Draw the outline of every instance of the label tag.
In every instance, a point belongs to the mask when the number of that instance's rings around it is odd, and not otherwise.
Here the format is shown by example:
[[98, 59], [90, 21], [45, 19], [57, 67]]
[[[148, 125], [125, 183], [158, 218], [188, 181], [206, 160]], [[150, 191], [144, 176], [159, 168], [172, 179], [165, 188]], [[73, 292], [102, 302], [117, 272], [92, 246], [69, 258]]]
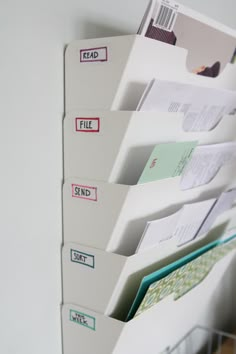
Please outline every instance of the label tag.
[[106, 47], [100, 47], [96, 48], [82, 49], [80, 51], [80, 62], [101, 62], [108, 61], [108, 48]]
[[83, 199], [86, 199], [92, 201], [97, 201], [97, 188], [95, 187], [88, 186], [76, 184], [72, 184], [72, 197]]
[[171, 0], [162, 0], [159, 5], [154, 19], [153, 26], [160, 28], [169, 32], [172, 32], [176, 21], [178, 12], [179, 6], [178, 4]]
[[82, 252], [81, 252], [77, 250], [72, 249], [70, 250], [71, 260], [72, 262], [79, 263], [86, 266], [93, 268], [95, 268], [95, 257], [92, 255]]
[[94, 317], [84, 314], [84, 313], [73, 310], [70, 310], [70, 321], [71, 321], [83, 326], [95, 331], [96, 330], [95, 326], [96, 322], [96, 320]]
[[79, 117], [75, 118], [75, 126], [76, 132], [93, 132], [91, 133], [99, 132], [100, 130], [100, 118], [96, 117], [97, 118], [86, 118]]

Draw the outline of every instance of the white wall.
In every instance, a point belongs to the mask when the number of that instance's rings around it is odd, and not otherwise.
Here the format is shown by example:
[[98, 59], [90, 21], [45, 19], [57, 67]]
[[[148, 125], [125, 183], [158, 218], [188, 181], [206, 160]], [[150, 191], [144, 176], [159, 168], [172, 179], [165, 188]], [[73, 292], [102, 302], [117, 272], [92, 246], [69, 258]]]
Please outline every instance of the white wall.
[[[0, 15], [0, 74], [1, 116], [0, 142], [1, 146], [0, 225], [1, 244], [0, 249], [0, 354], [59, 354], [61, 350], [60, 329], [61, 274], [60, 269], [61, 216], [62, 141], [63, 91], [63, 49], [65, 44], [74, 39], [79, 38], [131, 33], [136, 31], [146, 4], [146, 0], [112, 0], [66, 0], [43, 0], [39, 1], [21, 0], [2, 0]], [[184, 0], [183, 3], [203, 11], [236, 28], [235, 0]]]
[[234, 0], [180, 0], [182, 1], [178, 1], [184, 5], [185, 5], [205, 14], [210, 17], [227, 25], [233, 28], [236, 28], [236, 15], [235, 17], [236, 9], [236, 1]]

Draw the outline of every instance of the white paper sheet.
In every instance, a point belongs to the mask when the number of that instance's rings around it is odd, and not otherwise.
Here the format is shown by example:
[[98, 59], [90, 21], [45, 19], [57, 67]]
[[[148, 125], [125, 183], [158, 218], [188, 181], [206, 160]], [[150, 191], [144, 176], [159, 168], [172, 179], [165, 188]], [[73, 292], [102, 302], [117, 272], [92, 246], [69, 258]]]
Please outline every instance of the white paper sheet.
[[202, 224], [207, 217], [209, 213], [216, 201], [216, 199], [210, 199], [202, 202], [185, 205], [184, 206], [174, 233], [173, 236], [178, 239], [177, 245], [180, 246], [192, 240], [197, 236]]
[[140, 242], [136, 251], [136, 253], [144, 251], [172, 238], [175, 238], [178, 246], [180, 246], [194, 239], [200, 229], [203, 222], [206, 218], [210, 211], [216, 200], [217, 199], [210, 199], [205, 201], [196, 203], [188, 204], [184, 205], [179, 211], [167, 217], [160, 219], [148, 222]]
[[236, 108], [236, 93], [232, 91], [220, 89], [203, 87], [174, 82], [157, 80], [152, 80], [146, 89], [137, 107], [137, 110], [142, 111], [169, 112], [179, 112], [184, 113], [184, 118], [183, 129], [186, 131], [207, 131], [213, 129], [219, 122], [224, 115], [228, 114]]
[[199, 231], [198, 236], [197, 234], [198, 237], [208, 232], [216, 219], [219, 215], [228, 210], [231, 208], [236, 198], [236, 189], [232, 189], [221, 194], [221, 195], [216, 202], [210, 213]]
[[191, 159], [183, 172], [181, 180], [181, 189], [184, 190], [189, 189], [209, 183], [215, 176], [219, 170], [224, 164], [232, 162], [236, 157], [236, 143], [234, 142], [227, 143], [210, 145], [197, 146], [194, 151]]
[[155, 246], [159, 243], [166, 241], [172, 238], [182, 210], [179, 210], [179, 211], [167, 217], [148, 222], [145, 229], [139, 244], [137, 248], [136, 253], [138, 253], [147, 249]]

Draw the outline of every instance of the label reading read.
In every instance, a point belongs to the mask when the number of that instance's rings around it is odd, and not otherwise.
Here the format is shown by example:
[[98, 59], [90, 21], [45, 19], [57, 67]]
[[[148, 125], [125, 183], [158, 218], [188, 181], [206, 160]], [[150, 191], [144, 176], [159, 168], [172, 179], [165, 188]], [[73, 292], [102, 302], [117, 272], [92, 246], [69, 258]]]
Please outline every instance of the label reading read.
[[94, 256], [89, 254], [84, 253], [77, 250], [71, 249], [71, 261], [73, 262], [82, 264], [92, 268], [96, 267], [95, 266]]
[[97, 189], [98, 188], [89, 186], [74, 184], [72, 184], [72, 197], [78, 198], [85, 199], [93, 201], [97, 201]]
[[99, 62], [108, 61], [108, 51], [107, 47], [97, 47], [99, 48], [94, 48], [84, 49], [80, 50], [80, 62]]
[[79, 132], [91, 132], [96, 133], [94, 132], [99, 132], [100, 128], [100, 120], [98, 117], [94, 118], [85, 118], [77, 117], [79, 118], [75, 118], [75, 123], [76, 131]]
[[73, 310], [70, 310], [70, 321], [71, 321], [86, 327], [95, 331], [95, 318], [91, 316], [84, 314], [84, 313]]

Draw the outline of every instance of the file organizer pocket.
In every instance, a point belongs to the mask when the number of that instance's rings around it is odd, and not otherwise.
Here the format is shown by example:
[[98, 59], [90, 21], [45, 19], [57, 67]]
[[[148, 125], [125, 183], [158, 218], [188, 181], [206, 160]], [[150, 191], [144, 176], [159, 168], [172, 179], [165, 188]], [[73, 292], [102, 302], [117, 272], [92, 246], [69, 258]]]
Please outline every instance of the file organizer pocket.
[[[188, 72], [186, 63], [188, 53], [185, 49], [167, 44], [137, 35], [129, 35], [127, 36], [113, 37], [107, 38], [83, 40], [73, 42], [67, 47], [65, 61], [66, 93], [66, 112], [84, 108], [89, 109], [135, 110], [138, 103], [147, 84], [154, 78], [165, 80], [176, 81], [211, 87], [215, 87], [236, 90], [236, 67], [232, 64], [227, 64], [222, 73], [216, 78], [212, 78], [201, 76]], [[88, 61], [81, 59], [81, 51], [87, 51], [88, 52], [95, 48], [101, 49], [103, 53], [99, 61], [90, 60]], [[107, 53], [106, 57], [104, 54], [105, 50]]]
[[177, 177], [165, 179], [154, 182], [131, 186], [107, 183], [99, 181], [73, 178], [66, 181], [63, 190], [64, 242], [73, 242], [82, 244], [112, 252], [128, 255], [132, 254], [135, 250], [138, 244], [147, 221], [157, 219], [177, 211], [185, 203], [189, 203], [214, 198], [227, 188], [235, 173], [235, 163], [223, 166], [212, 181], [206, 185], [184, 191], [180, 190], [180, 185], [181, 177]]
[[87, 178], [92, 176], [95, 179], [115, 183], [134, 184], [139, 178], [153, 148], [156, 144], [174, 141], [193, 141], [197, 140], [199, 144], [212, 144], [235, 140], [236, 122], [236, 115], [225, 116], [213, 130], [206, 132], [184, 132], [183, 127], [184, 117], [179, 113], [132, 112], [112, 111], [114, 112], [95, 110], [80, 110], [75, 112], [71, 112], [66, 115], [64, 122], [64, 172], [65, 178], [78, 176]]
[[217, 218], [210, 232], [205, 236], [194, 240], [180, 247], [176, 247], [176, 244], [170, 240], [164, 244], [152, 248], [142, 253], [125, 256], [104, 251], [84, 245], [73, 243], [67, 243], [63, 248], [63, 280], [64, 284], [63, 295], [63, 299], [65, 303], [81, 304], [85, 307], [89, 308], [101, 313], [121, 319], [125, 319], [143, 277], [192, 252], [208, 243], [217, 239], [228, 229], [228, 224], [232, 221], [233, 226], [235, 226], [236, 208], [227, 211]]
[[[176, 341], [186, 333], [188, 329], [193, 327], [199, 323], [208, 327], [216, 326], [219, 322], [223, 323], [230, 314], [233, 294], [232, 290], [236, 291], [234, 276], [233, 276], [236, 263], [235, 250], [233, 250], [215, 264], [213, 268], [207, 276], [194, 288], [178, 299], [174, 301], [173, 296], [169, 296], [148, 310], [126, 323], [114, 319], [80, 306], [69, 304], [64, 305], [63, 310], [63, 332], [64, 352], [71, 354], [78, 354], [78, 347], [82, 353], [91, 354], [95, 353], [112, 354], [142, 354], [147, 351], [151, 354], [155, 354], [162, 351], [170, 345], [174, 345]], [[179, 326], [180, 318], [185, 318]], [[196, 307], [199, 311], [192, 311]], [[209, 313], [214, 314], [214, 316], [209, 316]]]

